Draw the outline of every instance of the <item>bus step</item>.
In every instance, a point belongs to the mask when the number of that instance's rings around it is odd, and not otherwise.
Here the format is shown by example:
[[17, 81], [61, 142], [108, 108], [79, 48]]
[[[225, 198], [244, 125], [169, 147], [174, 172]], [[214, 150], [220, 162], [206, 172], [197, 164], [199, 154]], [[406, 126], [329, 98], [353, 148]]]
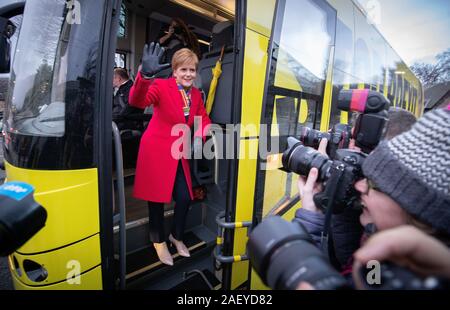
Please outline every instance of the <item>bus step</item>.
[[[221, 283], [211, 271], [207, 269], [203, 269], [202, 271], [191, 272], [184, 281], [170, 289], [173, 290], [211, 290], [211, 286], [215, 290], [221, 289]], [[205, 282], [208, 281], [208, 283]]]
[[[159, 261], [155, 250], [152, 244], [148, 245], [148, 246], [127, 254], [127, 273], [126, 277], [127, 281], [136, 279], [137, 278], [160, 270], [164, 268], [172, 268], [165, 265]], [[192, 232], [185, 233], [184, 242], [186, 246], [190, 251], [191, 257], [195, 255], [196, 252], [200, 251], [207, 246], [207, 243], [199, 238]], [[174, 265], [175, 265], [181, 261], [191, 258], [185, 258], [180, 256], [173, 245], [168, 242], [169, 250], [173, 257]], [[115, 257], [116, 266], [119, 267], [118, 257]]]

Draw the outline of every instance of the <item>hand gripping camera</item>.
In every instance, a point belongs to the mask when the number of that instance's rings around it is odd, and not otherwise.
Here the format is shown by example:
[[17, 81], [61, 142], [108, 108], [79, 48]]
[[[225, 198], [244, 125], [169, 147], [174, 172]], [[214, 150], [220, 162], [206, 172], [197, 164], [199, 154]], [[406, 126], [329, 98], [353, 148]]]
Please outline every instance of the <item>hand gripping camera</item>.
[[348, 149], [337, 149], [334, 160], [329, 160], [327, 156], [323, 155], [315, 149], [305, 146], [297, 139], [290, 137], [288, 139], [288, 148], [282, 156], [283, 170], [296, 173], [303, 176], [307, 176], [312, 168], [317, 168], [319, 172], [318, 177], [318, 182], [323, 182], [325, 186], [323, 192], [314, 196], [314, 201], [318, 208], [321, 208], [324, 212], [332, 207], [333, 213], [339, 213], [343, 211], [345, 207], [352, 205], [358, 196], [357, 192], [353, 186], [356, 181], [363, 178], [361, 166], [367, 155], [363, 153]]
[[344, 111], [360, 113], [356, 119], [352, 133], [350, 125], [339, 124], [335, 125], [329, 133], [322, 132], [306, 127], [301, 127], [300, 141], [306, 146], [317, 148], [324, 137], [328, 140], [327, 151], [331, 158], [335, 157], [337, 149], [343, 149], [348, 148], [351, 137], [355, 140], [355, 145], [361, 148], [364, 153], [369, 153], [377, 146], [383, 135], [388, 119], [388, 111], [390, 103], [383, 95], [375, 91], [365, 90], [341, 90], [338, 99], [338, 108]]
[[354, 187], [355, 182], [363, 178], [362, 165], [367, 155], [364, 153], [348, 149], [337, 149], [334, 160], [329, 160], [327, 156], [323, 155], [318, 151], [310, 147], [306, 147], [297, 139], [290, 137], [288, 139], [288, 148], [282, 156], [283, 170], [296, 173], [303, 176], [307, 176], [312, 168], [318, 168], [318, 182], [324, 183], [324, 190], [314, 195], [313, 199], [316, 206], [324, 212], [325, 216], [321, 240], [321, 246], [324, 251], [328, 253], [331, 260], [334, 266], [338, 268], [338, 261], [334, 252], [334, 242], [331, 227], [332, 219], [332, 215], [342, 213], [345, 209], [357, 207], [359, 194]]
[[327, 147], [327, 154], [333, 159], [338, 149], [344, 149], [349, 147], [349, 143], [352, 136], [351, 132], [351, 128], [349, 125], [341, 124], [336, 124], [330, 132], [321, 132], [310, 128], [305, 126], [301, 126], [300, 141], [305, 145], [317, 149], [322, 139], [325, 138], [328, 140]]

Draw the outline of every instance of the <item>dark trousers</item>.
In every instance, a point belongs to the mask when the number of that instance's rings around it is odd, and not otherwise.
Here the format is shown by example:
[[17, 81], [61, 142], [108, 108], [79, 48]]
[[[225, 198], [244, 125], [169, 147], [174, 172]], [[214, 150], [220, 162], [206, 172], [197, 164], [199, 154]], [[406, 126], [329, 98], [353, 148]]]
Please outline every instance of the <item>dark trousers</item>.
[[[181, 162], [179, 160], [173, 190], [173, 198], [175, 203], [173, 223], [171, 233], [174, 238], [181, 241], [182, 240], [185, 227], [185, 223], [187, 214], [191, 200], [188, 188], [182, 166]], [[149, 217], [150, 239], [153, 243], [158, 243], [165, 242], [167, 237], [166, 237], [164, 229], [164, 204], [162, 203], [152, 202], [148, 201]]]

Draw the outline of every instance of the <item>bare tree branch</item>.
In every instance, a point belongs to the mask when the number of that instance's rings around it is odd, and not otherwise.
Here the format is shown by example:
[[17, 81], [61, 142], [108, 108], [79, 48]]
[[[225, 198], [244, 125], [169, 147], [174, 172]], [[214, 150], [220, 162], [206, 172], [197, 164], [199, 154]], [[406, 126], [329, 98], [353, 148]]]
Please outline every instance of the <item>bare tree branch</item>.
[[444, 52], [436, 56], [437, 61], [435, 65], [423, 63], [414, 63], [411, 67], [411, 69], [421, 81], [425, 88], [426, 88], [442, 83], [450, 81], [450, 48]]

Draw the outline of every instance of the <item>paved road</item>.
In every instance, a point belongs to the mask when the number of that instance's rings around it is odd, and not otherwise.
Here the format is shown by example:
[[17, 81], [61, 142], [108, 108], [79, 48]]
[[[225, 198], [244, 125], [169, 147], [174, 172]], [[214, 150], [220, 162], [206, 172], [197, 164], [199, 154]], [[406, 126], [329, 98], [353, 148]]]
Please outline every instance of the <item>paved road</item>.
[[0, 290], [12, 290], [13, 288], [11, 278], [8, 267], [7, 262], [7, 258], [2, 258], [4, 257], [0, 258]]

